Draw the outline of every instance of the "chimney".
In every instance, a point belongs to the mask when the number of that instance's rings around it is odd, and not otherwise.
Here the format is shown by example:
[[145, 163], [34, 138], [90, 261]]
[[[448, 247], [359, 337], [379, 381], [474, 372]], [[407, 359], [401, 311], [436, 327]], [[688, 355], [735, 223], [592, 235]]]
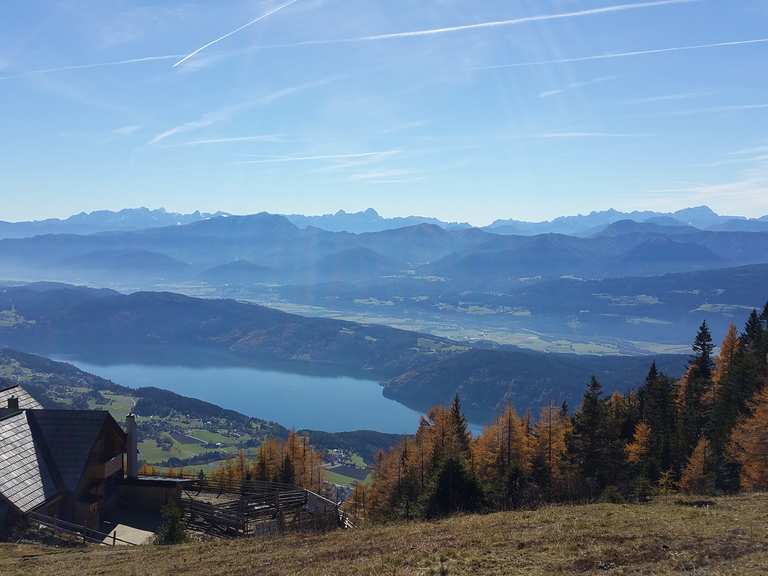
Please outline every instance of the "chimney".
[[127, 477], [130, 479], [136, 479], [138, 476], [138, 458], [137, 435], [137, 428], [135, 414], [130, 414], [126, 416], [127, 440]]
[[16, 396], [12, 396], [7, 399], [7, 409], [10, 411], [18, 411], [20, 410], [19, 405], [19, 400]]

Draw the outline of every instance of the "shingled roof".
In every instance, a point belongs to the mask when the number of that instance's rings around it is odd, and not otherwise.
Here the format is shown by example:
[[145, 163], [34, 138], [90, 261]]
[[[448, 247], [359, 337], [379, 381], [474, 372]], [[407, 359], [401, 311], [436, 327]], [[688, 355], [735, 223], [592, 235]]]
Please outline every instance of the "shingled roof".
[[34, 420], [56, 468], [66, 489], [72, 492], [76, 490], [84, 471], [85, 466], [91, 451], [105, 423], [110, 416], [108, 412], [102, 411], [78, 410], [33, 410], [28, 413]]
[[19, 407], [21, 410], [30, 409], [41, 409], [44, 407], [28, 393], [25, 389], [18, 385], [14, 385], [6, 388], [0, 389], [0, 408], [6, 407], [9, 398], [16, 397], [19, 401]]
[[[0, 390], [0, 499], [6, 500], [22, 512], [30, 511], [61, 494], [77, 492], [89, 458], [103, 430], [112, 428], [114, 433], [125, 434], [107, 411], [73, 410], [46, 410], [19, 385]], [[12, 411], [7, 408], [8, 398], [14, 396], [19, 400], [19, 410]]]
[[59, 492], [44, 457], [40, 441], [35, 438], [30, 425], [27, 412], [18, 412], [0, 419], [0, 491], [0, 496], [2, 496], [22, 512], [27, 512], [56, 496]]

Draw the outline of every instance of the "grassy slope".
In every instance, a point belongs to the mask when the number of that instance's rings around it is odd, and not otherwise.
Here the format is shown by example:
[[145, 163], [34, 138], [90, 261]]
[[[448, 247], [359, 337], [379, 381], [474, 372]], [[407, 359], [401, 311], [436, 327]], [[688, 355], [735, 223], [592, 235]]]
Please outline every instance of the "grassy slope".
[[290, 536], [268, 540], [220, 541], [169, 548], [147, 547], [128, 549], [45, 550], [36, 546], [0, 545], [0, 572], [5, 576], [37, 575], [56, 576], [108, 574], [112, 576], [176, 574], [199, 575], [223, 574], [228, 576], [301, 574], [308, 575], [424, 575], [440, 573], [441, 563], [450, 575], [548, 575], [567, 574], [646, 575], [696, 574], [762, 576], [768, 565], [768, 494], [716, 499], [714, 507], [702, 508], [678, 505], [673, 497], [647, 505], [600, 505], [549, 507], [536, 511], [460, 517], [435, 523], [418, 523], [331, 533], [317, 536]]

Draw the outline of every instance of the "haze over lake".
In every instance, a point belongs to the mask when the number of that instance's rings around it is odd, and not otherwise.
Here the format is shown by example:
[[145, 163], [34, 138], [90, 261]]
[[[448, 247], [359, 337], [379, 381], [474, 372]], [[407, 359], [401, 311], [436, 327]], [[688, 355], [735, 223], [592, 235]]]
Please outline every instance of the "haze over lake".
[[392, 433], [412, 433], [419, 424], [419, 413], [383, 396], [381, 387], [377, 382], [346, 377], [312, 376], [244, 367], [210, 367], [166, 366], [138, 364], [122, 364], [100, 365], [60, 356], [58, 360], [69, 362], [83, 370], [132, 388], [153, 386], [203, 400], [254, 417], [277, 422], [289, 428], [322, 430], [336, 432], [366, 429]]

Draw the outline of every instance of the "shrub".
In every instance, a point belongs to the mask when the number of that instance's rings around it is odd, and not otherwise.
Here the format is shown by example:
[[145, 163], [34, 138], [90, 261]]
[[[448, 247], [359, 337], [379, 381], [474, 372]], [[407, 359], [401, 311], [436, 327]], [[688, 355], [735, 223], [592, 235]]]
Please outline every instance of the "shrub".
[[162, 520], [155, 537], [155, 543], [161, 545], [173, 545], [185, 542], [187, 538], [183, 521], [183, 516], [181, 510], [175, 501], [171, 501], [162, 509], [161, 514]]

